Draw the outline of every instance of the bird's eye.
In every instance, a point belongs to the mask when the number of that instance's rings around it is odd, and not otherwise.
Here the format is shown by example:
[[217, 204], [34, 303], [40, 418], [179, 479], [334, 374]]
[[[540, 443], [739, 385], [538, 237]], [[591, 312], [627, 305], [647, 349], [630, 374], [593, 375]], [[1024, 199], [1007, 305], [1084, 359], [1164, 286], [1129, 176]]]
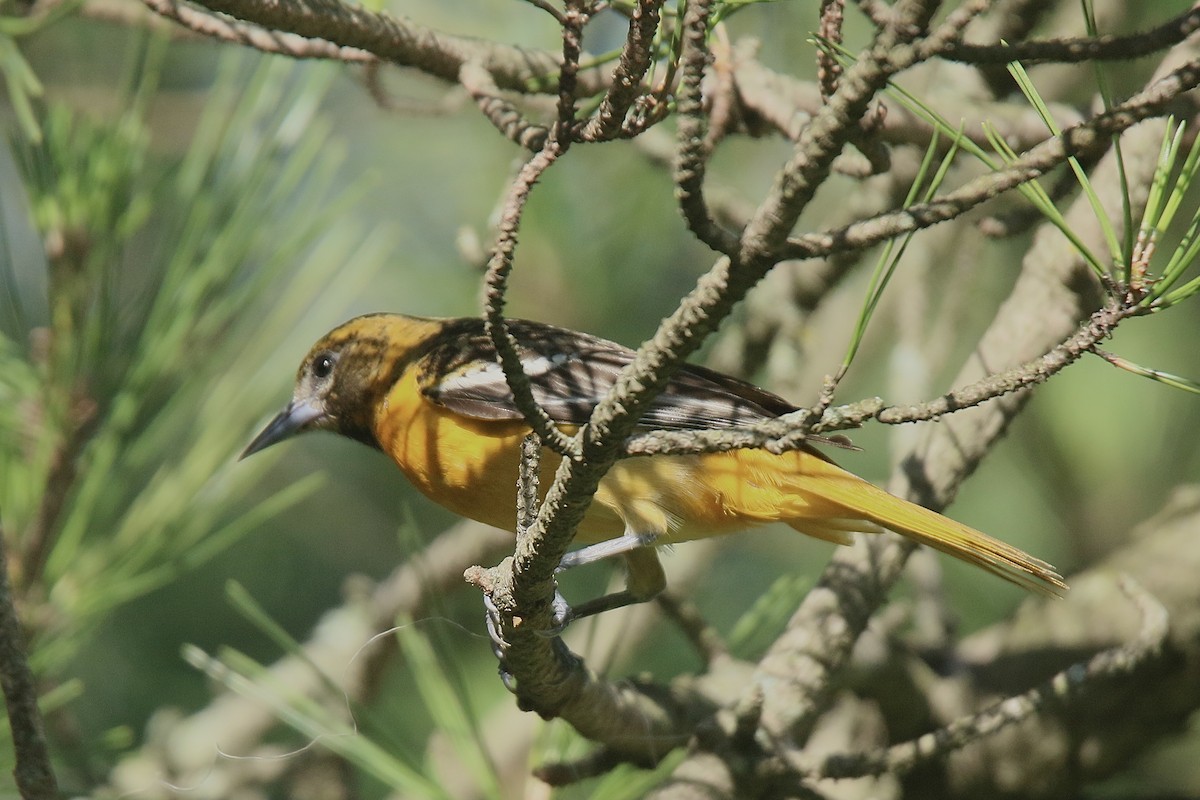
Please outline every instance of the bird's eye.
[[335, 361], [333, 354], [329, 353], [320, 353], [314, 360], [312, 368], [313, 375], [318, 379], [326, 379], [332, 372]]

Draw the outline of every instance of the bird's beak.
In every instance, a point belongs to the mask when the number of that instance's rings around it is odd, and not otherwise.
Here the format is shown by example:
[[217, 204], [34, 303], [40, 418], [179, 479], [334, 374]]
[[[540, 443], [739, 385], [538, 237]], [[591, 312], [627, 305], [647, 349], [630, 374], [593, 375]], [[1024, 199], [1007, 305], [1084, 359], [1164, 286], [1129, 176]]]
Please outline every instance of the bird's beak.
[[270, 446], [287, 439], [303, 431], [312, 422], [322, 416], [323, 410], [309, 401], [298, 401], [294, 400], [272, 419], [239, 456], [239, 461]]

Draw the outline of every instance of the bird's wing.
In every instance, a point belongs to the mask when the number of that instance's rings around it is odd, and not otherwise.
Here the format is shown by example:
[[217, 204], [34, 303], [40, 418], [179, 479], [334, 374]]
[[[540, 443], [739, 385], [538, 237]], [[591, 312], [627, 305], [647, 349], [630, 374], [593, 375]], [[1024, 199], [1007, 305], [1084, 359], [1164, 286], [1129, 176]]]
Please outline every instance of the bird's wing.
[[[518, 343], [518, 352], [536, 400], [553, 420], [561, 424], [583, 424], [597, 403], [611, 388], [621, 370], [634, 360], [633, 350], [597, 337], [529, 321], [509, 320], [509, 329]], [[421, 357], [418, 366], [422, 391], [429, 400], [466, 417], [491, 420], [514, 420], [522, 418], [500, 366], [496, 362], [491, 342], [480, 325], [464, 323], [464, 329], [444, 338]], [[753, 424], [797, 409], [781, 398], [743, 381], [697, 366], [685, 364], [658, 396], [640, 422], [647, 428], [682, 430], [722, 428]]]

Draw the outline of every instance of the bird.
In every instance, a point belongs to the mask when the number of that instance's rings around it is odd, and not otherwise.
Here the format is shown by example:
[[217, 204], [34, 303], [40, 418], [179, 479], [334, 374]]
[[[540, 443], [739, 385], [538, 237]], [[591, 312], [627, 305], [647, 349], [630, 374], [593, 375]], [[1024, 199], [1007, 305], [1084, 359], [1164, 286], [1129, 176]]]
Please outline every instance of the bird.
[[[313, 345], [298, 369], [293, 398], [246, 447], [241, 459], [309, 430], [331, 431], [386, 453], [421, 494], [454, 513], [501, 529], [514, 530], [521, 443], [531, 429], [515, 401], [481, 317], [436, 318], [380, 313], [357, 317], [332, 330]], [[991, 536], [889, 493], [842, 468], [809, 442], [779, 454], [752, 448], [713, 453], [623, 458], [604, 475], [573, 540], [584, 547], [567, 553], [560, 566], [564, 568], [620, 555], [627, 568], [625, 589], [584, 603], [561, 614], [572, 619], [651, 599], [666, 587], [665, 575], [657, 555], [657, 546], [742, 531], [778, 521], [801, 533], [838, 544], [850, 544], [854, 532], [876, 533], [886, 529], [944, 552], [1034, 592], [1058, 596], [1068, 588], [1053, 566]], [[505, 320], [536, 402], [565, 433], [577, 432], [635, 355], [634, 350], [597, 336], [529, 320]], [[799, 410], [783, 398], [746, 381], [685, 362], [639, 419], [638, 430], [697, 431], [753, 425]], [[539, 468], [543, 492], [551, 480], [558, 460], [546, 449]]]

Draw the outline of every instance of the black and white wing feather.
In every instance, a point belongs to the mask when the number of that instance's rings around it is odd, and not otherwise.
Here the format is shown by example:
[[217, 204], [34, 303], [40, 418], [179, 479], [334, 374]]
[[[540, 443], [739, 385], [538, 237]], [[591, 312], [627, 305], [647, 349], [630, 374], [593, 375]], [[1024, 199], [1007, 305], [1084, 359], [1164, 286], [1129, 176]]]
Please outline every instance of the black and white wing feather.
[[[601, 338], [535, 322], [510, 319], [508, 327], [518, 343], [518, 352], [531, 384], [533, 396], [552, 419], [561, 424], [583, 424], [599, 401], [611, 389], [621, 371], [634, 360], [634, 350]], [[480, 320], [470, 319], [458, 322], [464, 329], [444, 338], [420, 358], [422, 390], [429, 400], [465, 417], [493, 420], [522, 419]], [[681, 430], [713, 429], [749, 425], [797, 410], [778, 396], [740, 380], [694, 365], [684, 365], [659, 395], [639, 423], [646, 428]]]

